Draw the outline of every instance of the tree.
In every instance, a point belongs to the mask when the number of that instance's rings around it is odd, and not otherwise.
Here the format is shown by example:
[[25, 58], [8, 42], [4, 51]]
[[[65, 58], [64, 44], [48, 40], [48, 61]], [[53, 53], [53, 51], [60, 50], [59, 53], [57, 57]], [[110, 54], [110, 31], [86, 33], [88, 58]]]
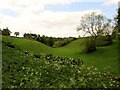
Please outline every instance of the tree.
[[0, 35], [2, 35], [2, 31], [0, 27]]
[[86, 14], [81, 18], [80, 25], [77, 29], [77, 31], [80, 31], [81, 30], [85, 32], [85, 35], [88, 34], [93, 37], [95, 37], [95, 38], [104, 34], [108, 33], [110, 28], [111, 28], [111, 24], [109, 23], [111, 23], [111, 19], [109, 19], [105, 18], [102, 14], [98, 14], [95, 12], [91, 12], [93, 13]]
[[41, 38], [40, 39], [40, 35], [36, 35], [38, 36], [35, 38], [35, 40], [40, 42]]
[[[107, 19], [106, 17], [101, 14], [97, 14], [96, 12], [91, 12], [93, 13], [85, 14], [81, 19], [80, 24], [78, 28], [77, 27], [77, 31], [81, 31], [81, 29], [83, 33], [84, 31], [86, 36], [87, 33], [90, 37], [89, 40], [90, 41], [88, 42], [88, 40], [86, 40], [87, 42], [86, 43], [91, 43], [93, 44], [91, 45], [86, 44], [88, 45], [87, 50], [86, 48], [85, 52], [92, 52], [96, 50], [96, 41], [97, 37], [99, 37], [103, 35], [107, 35], [111, 32], [109, 32], [112, 27], [111, 20], [112, 19]], [[91, 51], [86, 51], [89, 50]]]
[[118, 13], [117, 20], [118, 18], [117, 22], [118, 28], [118, 33], [120, 33], [120, 8], [118, 8]]
[[16, 35], [16, 37], [19, 36], [19, 32], [15, 32], [14, 35]]
[[52, 37], [48, 37], [47, 40], [48, 46], [51, 46], [52, 47], [54, 43], [54, 39]]
[[55, 47], [61, 47], [62, 46], [62, 42], [60, 41], [56, 41], [53, 46], [53, 47], [57, 48]]
[[3, 29], [2, 34], [2, 35], [9, 36], [10, 36], [11, 32], [12, 33], [8, 28], [8, 27], [5, 29]]
[[118, 33], [118, 38], [120, 41], [120, 8], [119, 6], [118, 11], [117, 21]]
[[120, 40], [120, 6], [117, 10], [117, 14], [115, 18], [114, 17], [115, 23], [115, 27], [114, 28], [113, 35], [112, 35], [114, 39], [117, 35]]

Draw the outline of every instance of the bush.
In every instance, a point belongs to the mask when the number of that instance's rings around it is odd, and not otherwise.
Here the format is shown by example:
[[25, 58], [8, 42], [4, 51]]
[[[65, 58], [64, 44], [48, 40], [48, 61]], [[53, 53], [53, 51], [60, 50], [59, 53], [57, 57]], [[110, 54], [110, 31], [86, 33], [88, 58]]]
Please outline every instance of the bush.
[[98, 38], [97, 38], [96, 42], [97, 46], [106, 46], [112, 44], [112, 37], [109, 35], [105, 36], [102, 36]]
[[2, 35], [9, 36], [10, 36], [11, 32], [8, 28], [2, 30]]
[[54, 47], [55, 48], [64, 46], [68, 44], [74, 40], [76, 40], [76, 38], [70, 37], [68, 38], [63, 38], [59, 40], [55, 41], [52, 47]]
[[39, 58], [35, 58], [34, 56], [30, 55], [26, 55], [25, 53], [12, 48], [9, 48], [3, 44], [3, 48], [2, 51], [3, 55], [2, 66], [2, 88], [11, 88], [9, 89], [16, 88], [20, 89], [29, 88], [52, 88], [116, 88], [120, 87], [120, 82], [117, 80], [115, 79], [119, 79], [117, 77], [113, 77], [109, 72], [98, 72], [97, 69], [91, 66], [92, 67], [86, 67], [83, 63], [82, 65], [81, 60], [77, 59], [69, 58], [67, 57], [53, 56], [49, 54], [35, 54], [41, 57]]
[[35, 54], [34, 57], [37, 58], [41, 58], [41, 55], [39, 54]]
[[13, 42], [7, 41], [2, 41], [5, 45], [11, 48], [16, 48], [16, 46], [11, 43]]
[[120, 40], [120, 34], [118, 34], [118, 40]]
[[96, 51], [96, 43], [95, 39], [91, 38], [86, 38], [85, 45], [85, 47], [83, 51], [84, 52], [87, 54], [88, 53], [92, 53], [90, 52]]
[[53, 46], [54, 48], [61, 47], [62, 46], [62, 42], [60, 41], [56, 41]]
[[15, 46], [11, 44], [7, 47], [15, 48]]
[[28, 51], [25, 51], [25, 54], [29, 54]]
[[116, 39], [117, 35], [118, 35], [117, 30], [113, 30], [112, 35], [111, 34], [112, 39]]

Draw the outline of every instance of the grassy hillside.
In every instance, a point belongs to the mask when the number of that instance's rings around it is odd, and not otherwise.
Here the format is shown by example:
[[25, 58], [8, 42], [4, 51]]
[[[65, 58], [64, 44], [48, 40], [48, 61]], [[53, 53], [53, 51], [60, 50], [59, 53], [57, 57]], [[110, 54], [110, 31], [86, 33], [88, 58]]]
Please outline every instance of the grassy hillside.
[[50, 53], [52, 49], [52, 48], [42, 43], [38, 42], [34, 40], [27, 39], [23, 38], [9, 37], [3, 36], [3, 39], [2, 37], [3, 41], [7, 41], [12, 43], [14, 45], [19, 49], [23, 51], [27, 51], [31, 53]]
[[35, 88], [118, 88], [120, 84], [119, 85], [120, 82], [115, 79], [119, 77], [113, 77], [110, 73], [104, 72], [106, 73], [99, 72], [96, 68], [90, 67], [86, 67], [82, 62], [80, 59], [75, 59], [67, 57], [51, 56], [53, 55], [40, 54], [35, 56], [34, 54], [26, 54], [16, 48], [12, 48], [4, 42], [3, 41], [2, 54], [3, 54], [2, 59], [2, 86], [3, 90], [5, 88], [30, 88], [28, 89]]
[[73, 42], [69, 44], [64, 47], [59, 48], [55, 48], [53, 53], [54, 55], [67, 56], [74, 58], [78, 58], [82, 59], [87, 66], [91, 66], [91, 65], [98, 68], [101, 72], [102, 71], [105, 69], [103, 68], [107, 68], [107, 66], [109, 66], [112, 68], [108, 69], [114, 74], [118, 74], [118, 41], [113, 41], [113, 44], [109, 46], [99, 47], [98, 46], [97, 51], [94, 52], [89, 54], [85, 54], [81, 53], [84, 47], [84, 39], [79, 39], [75, 41], [73, 41]]
[[81, 53], [83, 49], [84, 45], [84, 39], [79, 39], [74, 41], [67, 45], [63, 47], [57, 48], [52, 48], [45, 45], [39, 42], [32, 40], [21, 38], [5, 37], [4, 35], [3, 40], [6, 41], [12, 41], [12, 45], [13, 44], [18, 48], [23, 51], [27, 51], [31, 53], [32, 53], [36, 54], [35, 53], [39, 54], [40, 53], [44, 53], [53, 54], [55, 56], [67, 56], [69, 57], [82, 59], [85, 64], [85, 65], [89, 66], [93, 66], [97, 68], [98, 68], [99, 71], [104, 71], [104, 67], [105, 68], [108, 66], [112, 67], [111, 68], [110, 70], [112, 73], [117, 75], [118, 73], [118, 46], [117, 41], [114, 41], [112, 45], [103, 47], [99, 47], [98, 46], [97, 51], [94, 52], [89, 54], [85, 54]]

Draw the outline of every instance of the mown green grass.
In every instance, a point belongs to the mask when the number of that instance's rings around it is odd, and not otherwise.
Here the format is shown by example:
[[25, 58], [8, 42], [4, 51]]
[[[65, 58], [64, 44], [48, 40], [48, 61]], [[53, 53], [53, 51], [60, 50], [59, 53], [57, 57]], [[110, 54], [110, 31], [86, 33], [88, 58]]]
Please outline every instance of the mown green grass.
[[3, 41], [8, 41], [12, 42], [13, 46], [14, 45], [19, 49], [23, 51], [27, 51], [31, 53], [51, 53], [49, 52], [53, 49], [52, 48], [48, 46], [43, 44], [43, 43], [38, 42], [34, 40], [27, 39], [23, 38], [9, 37], [3, 36]]
[[114, 41], [112, 45], [102, 47], [98, 47], [97, 49], [98, 50], [92, 53], [88, 54], [86, 54], [82, 53], [82, 51], [84, 47], [84, 39], [79, 39], [74, 41], [67, 45], [63, 47], [56, 48], [52, 48], [41, 43], [36, 41], [22, 38], [18, 38], [8, 37], [3, 36], [3, 40], [13, 41], [12, 42], [12, 44], [16, 45], [18, 48], [24, 51], [27, 51], [31, 53], [44, 53], [53, 54], [55, 56], [66, 56], [74, 58], [78, 58], [82, 60], [84, 61], [82, 62], [84, 62], [86, 66], [93, 66], [97, 68], [98, 68], [99, 71], [104, 71], [104, 67], [105, 69], [108, 65], [109, 66], [111, 67], [110, 71], [114, 74], [116, 75], [119, 74], [118, 71], [118, 46], [117, 41]]
[[58, 55], [64, 56], [68, 56], [74, 58], [78, 58], [82, 59], [87, 66], [93, 66], [97, 68], [99, 69], [97, 70], [103, 71], [105, 67], [106, 68], [108, 66], [112, 67], [109, 70], [114, 74], [119, 74], [118, 69], [118, 65], [119, 67], [118, 62], [118, 43], [117, 41], [113, 41], [113, 44], [109, 46], [99, 47], [98, 46], [97, 51], [94, 52], [89, 54], [85, 54], [81, 53], [84, 47], [84, 40], [80, 39], [75, 41], [74, 41], [66, 46], [64, 47], [53, 49], [55, 50], [53, 54]]
[[86, 67], [84, 64], [83, 65], [81, 60], [77, 59], [70, 58], [66, 57], [61, 57], [43, 54], [37, 54], [41, 57], [38, 58], [36, 54], [36, 56], [32, 54], [25, 54], [24, 52], [17, 50], [19, 49], [9, 47], [9, 45], [4, 42], [3, 41], [3, 46], [2, 51], [3, 55], [2, 64], [2, 87], [3, 89], [10, 88], [18, 88], [22, 89], [27, 88], [68, 88], [111, 88], [118, 88], [120, 87], [119, 83], [120, 83], [119, 81], [115, 80], [115, 78], [119, 78], [113, 76], [108, 72], [103, 73], [98, 71], [96, 68], [92, 67]]

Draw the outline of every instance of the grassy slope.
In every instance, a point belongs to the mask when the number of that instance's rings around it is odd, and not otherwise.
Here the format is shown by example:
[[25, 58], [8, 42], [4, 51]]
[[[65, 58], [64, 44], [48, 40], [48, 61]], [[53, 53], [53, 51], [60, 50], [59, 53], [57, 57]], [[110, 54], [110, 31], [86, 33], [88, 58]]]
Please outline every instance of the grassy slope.
[[118, 72], [118, 46], [117, 41], [114, 41], [112, 45], [103, 47], [98, 47], [96, 52], [95, 52], [88, 54], [83, 54], [81, 53], [83, 49], [84, 45], [83, 47], [83, 41], [84, 41], [83, 39], [79, 39], [79, 40], [74, 41], [66, 46], [64, 47], [53, 49], [55, 50], [53, 54], [55, 55], [68, 56], [74, 58], [78, 58], [82, 59], [87, 66], [91, 66], [91, 65], [98, 68], [101, 71], [103, 71], [105, 67], [106, 68], [108, 66], [112, 67], [111, 68], [110, 71], [115, 74], [119, 73]]
[[118, 45], [116, 41], [115, 40], [113, 44], [109, 46], [101, 47], [97, 48], [97, 51], [90, 54], [82, 54], [81, 52], [83, 49], [83, 43], [84, 39], [79, 39], [74, 41], [67, 45], [63, 47], [57, 48], [52, 48], [45, 45], [36, 41], [32, 41], [27, 39], [22, 38], [21, 40], [21, 38], [3, 37], [4, 40], [12, 40], [13, 44], [14, 44], [21, 49], [21, 50], [26, 51], [33, 53], [49, 53], [54, 55], [63, 56], [68, 56], [74, 58], [78, 58], [82, 59], [87, 66], [91, 66], [91, 65], [97, 68], [101, 71], [103, 71], [106, 66], [109, 65], [111, 67], [110, 71], [115, 74], [119, 73], [118, 72], [118, 54], [117, 49], [118, 51]]
[[95, 68], [90, 67], [86, 67], [83, 65], [74, 64], [74, 59], [70, 59], [58, 57], [51, 57], [51, 59], [49, 58], [50, 56], [43, 55], [42, 54], [40, 58], [36, 58], [31, 55], [26, 54], [16, 49], [8, 47], [5, 43], [1, 43], [3, 44], [2, 53], [3, 53], [3, 57], [2, 66], [3, 66], [2, 73], [2, 88], [80, 88], [84, 87], [89, 88], [104, 88], [108, 87], [109, 88], [114, 87], [118, 87], [119, 83], [110, 78], [112, 78], [113, 77], [108, 77], [108, 74], [106, 73], [101, 73], [96, 70], [95, 69]]
[[8, 41], [6, 40], [11, 41], [12, 41], [12, 44], [16, 46], [18, 46], [16, 47], [23, 51], [27, 51], [31, 53], [50, 53], [52, 49], [52, 48], [44, 44], [38, 42], [34, 40], [31, 40], [23, 38], [16, 38], [3, 36], [2, 40], [3, 38], [4, 41]]

